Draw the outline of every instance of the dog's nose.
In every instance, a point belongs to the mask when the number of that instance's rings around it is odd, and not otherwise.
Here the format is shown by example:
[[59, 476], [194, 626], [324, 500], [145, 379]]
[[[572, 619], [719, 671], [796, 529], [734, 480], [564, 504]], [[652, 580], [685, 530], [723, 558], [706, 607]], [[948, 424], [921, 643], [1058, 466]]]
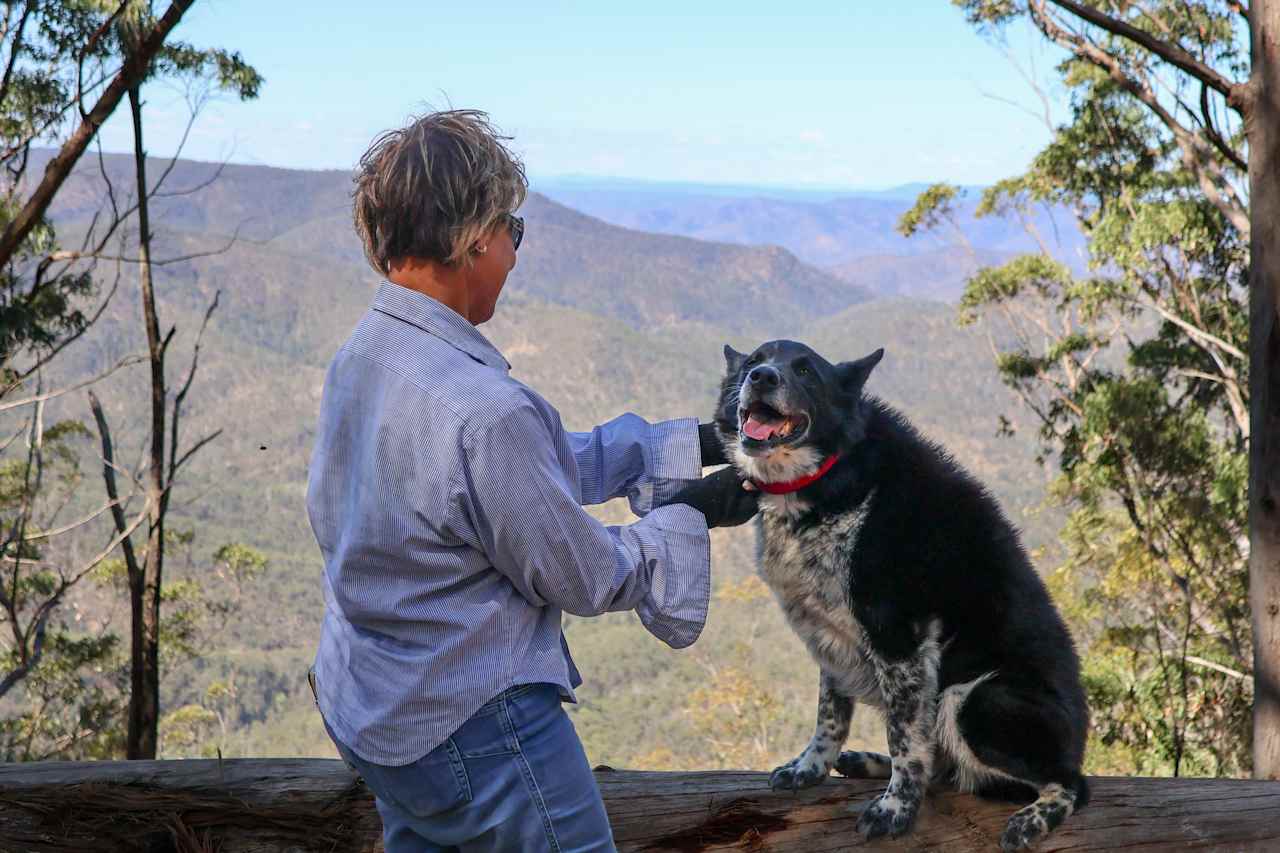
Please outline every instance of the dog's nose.
[[766, 365], [761, 365], [751, 370], [748, 376], [749, 380], [752, 384], [766, 388], [772, 388], [777, 386], [780, 381], [780, 377], [777, 371], [773, 367]]

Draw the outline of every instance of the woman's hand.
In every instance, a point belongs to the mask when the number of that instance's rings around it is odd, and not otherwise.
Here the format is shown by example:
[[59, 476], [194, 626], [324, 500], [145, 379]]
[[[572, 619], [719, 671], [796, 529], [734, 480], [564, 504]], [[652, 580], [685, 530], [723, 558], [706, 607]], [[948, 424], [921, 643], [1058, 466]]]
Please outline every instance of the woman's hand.
[[669, 500], [667, 504], [683, 503], [696, 509], [705, 516], [708, 528], [738, 526], [748, 521], [757, 513], [760, 493], [732, 467], [727, 467], [686, 485]]

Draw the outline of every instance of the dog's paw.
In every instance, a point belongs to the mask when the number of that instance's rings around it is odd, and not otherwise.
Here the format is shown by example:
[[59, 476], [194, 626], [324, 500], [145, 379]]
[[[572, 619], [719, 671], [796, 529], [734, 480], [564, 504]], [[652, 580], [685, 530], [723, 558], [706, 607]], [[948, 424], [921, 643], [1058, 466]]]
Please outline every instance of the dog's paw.
[[859, 817], [856, 830], [868, 841], [887, 835], [895, 838], [905, 833], [912, 827], [919, 805], [904, 803], [897, 795], [886, 791], [866, 806]]
[[1037, 805], [1033, 804], [1016, 812], [1009, 820], [1001, 839], [1001, 850], [1006, 851], [1018, 851], [1027, 850], [1051, 830]]
[[829, 767], [813, 758], [807, 750], [796, 758], [774, 770], [771, 775], [769, 784], [772, 790], [787, 790], [794, 791], [820, 784], [826, 780], [830, 771]]
[[880, 778], [887, 779], [891, 778], [892, 764], [888, 757], [874, 752], [852, 751], [845, 751], [840, 753], [834, 764], [834, 768], [837, 773], [848, 778], [867, 779]]

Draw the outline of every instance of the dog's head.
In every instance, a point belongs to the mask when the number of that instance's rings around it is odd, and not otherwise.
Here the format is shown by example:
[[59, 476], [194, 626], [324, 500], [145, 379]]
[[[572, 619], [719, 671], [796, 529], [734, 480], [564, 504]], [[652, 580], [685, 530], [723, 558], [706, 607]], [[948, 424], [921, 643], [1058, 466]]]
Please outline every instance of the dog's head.
[[785, 339], [767, 342], [747, 355], [725, 346], [726, 369], [715, 419], [721, 438], [743, 472], [763, 482], [790, 479], [807, 473], [830, 454], [843, 452], [861, 439], [863, 426], [859, 404], [866, 380], [885, 352], [881, 348], [860, 360], [833, 364], [805, 345]]

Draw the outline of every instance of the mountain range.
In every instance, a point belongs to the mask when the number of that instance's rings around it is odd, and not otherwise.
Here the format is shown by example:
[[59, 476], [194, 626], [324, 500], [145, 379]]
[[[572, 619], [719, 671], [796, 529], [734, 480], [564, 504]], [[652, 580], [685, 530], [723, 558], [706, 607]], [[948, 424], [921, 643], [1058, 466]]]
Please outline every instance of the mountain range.
[[814, 192], [771, 195], [737, 187], [649, 185], [638, 182], [592, 182], [585, 180], [548, 183], [545, 192], [553, 199], [575, 209], [628, 228], [738, 244], [782, 246], [800, 259], [880, 295], [907, 295], [951, 301], [959, 299], [965, 278], [979, 266], [1003, 262], [1022, 252], [1037, 251], [1042, 240], [1053, 254], [1077, 268], [1084, 267], [1086, 243], [1069, 210], [1038, 207], [1026, 225], [1012, 216], [975, 216], [981, 187], [964, 187], [956, 205], [955, 228], [948, 225], [904, 239], [894, 227], [926, 184], [909, 185], [877, 193], [832, 196]]

